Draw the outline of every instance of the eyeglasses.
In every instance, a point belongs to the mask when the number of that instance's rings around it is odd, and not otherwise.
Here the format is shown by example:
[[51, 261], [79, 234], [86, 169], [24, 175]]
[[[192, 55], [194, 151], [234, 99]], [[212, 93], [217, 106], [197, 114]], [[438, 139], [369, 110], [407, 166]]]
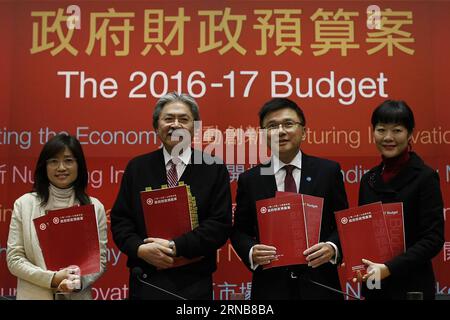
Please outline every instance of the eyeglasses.
[[165, 116], [160, 119], [162, 121], [166, 124], [173, 124], [177, 122], [182, 125], [184, 126], [189, 124], [192, 120], [190, 117], [184, 116], [179, 117], [171, 116]]
[[295, 130], [297, 126], [303, 126], [303, 123], [299, 122], [291, 121], [283, 121], [285, 122], [277, 123], [271, 123], [264, 128], [268, 130], [269, 131], [273, 131], [278, 130], [280, 129], [280, 125], [285, 131], [291, 131]]
[[60, 160], [55, 158], [51, 158], [46, 161], [47, 162], [47, 166], [52, 169], [55, 169], [59, 167], [62, 162], [64, 166], [66, 168], [72, 168], [76, 163], [76, 159], [74, 158], [66, 158], [62, 160]]

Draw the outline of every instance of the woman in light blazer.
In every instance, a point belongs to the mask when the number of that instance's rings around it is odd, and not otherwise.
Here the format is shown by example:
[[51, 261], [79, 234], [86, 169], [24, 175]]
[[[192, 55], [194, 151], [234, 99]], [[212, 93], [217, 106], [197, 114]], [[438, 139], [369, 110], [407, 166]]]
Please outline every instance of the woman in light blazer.
[[[7, 245], [7, 264], [11, 273], [18, 278], [16, 299], [39, 300], [67, 299], [74, 300], [92, 299], [91, 286], [106, 270], [107, 236], [106, 216], [104, 206], [96, 199], [87, 195], [86, 190], [88, 182], [88, 176], [85, 158], [80, 143], [75, 137], [64, 134], [58, 134], [45, 144], [39, 156], [34, 175], [34, 184], [32, 192], [25, 194], [15, 201], [14, 208], [11, 220]], [[76, 274], [76, 268], [68, 266], [60, 270], [48, 270], [43, 255], [33, 221], [36, 218], [45, 215], [47, 211], [85, 204], [93, 204], [95, 208], [100, 243], [101, 269], [99, 273], [81, 276]], [[77, 289], [73, 288], [75, 283], [81, 283], [81, 288]]]

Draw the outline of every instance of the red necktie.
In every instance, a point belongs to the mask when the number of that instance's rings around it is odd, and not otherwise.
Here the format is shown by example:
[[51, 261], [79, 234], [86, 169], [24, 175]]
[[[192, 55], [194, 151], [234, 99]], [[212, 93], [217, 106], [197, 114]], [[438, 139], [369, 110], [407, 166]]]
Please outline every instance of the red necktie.
[[171, 160], [170, 159], [169, 164], [172, 164], [167, 172], [167, 178], [168, 186], [171, 187], [177, 186], [178, 182], [178, 177], [176, 168], [176, 164]]
[[292, 173], [295, 168], [295, 166], [291, 165], [286, 165], [282, 168], [284, 168], [286, 172], [286, 174], [284, 182], [285, 192], [290, 192], [297, 193], [298, 191], [294, 178], [292, 174]]

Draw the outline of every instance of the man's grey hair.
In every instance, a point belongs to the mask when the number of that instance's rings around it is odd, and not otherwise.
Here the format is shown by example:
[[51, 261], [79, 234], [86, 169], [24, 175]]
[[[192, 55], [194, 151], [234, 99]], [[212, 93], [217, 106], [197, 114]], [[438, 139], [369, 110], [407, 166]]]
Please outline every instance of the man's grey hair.
[[166, 94], [160, 98], [156, 104], [153, 114], [153, 126], [155, 130], [158, 128], [158, 123], [159, 117], [165, 105], [171, 103], [176, 102], [180, 102], [186, 104], [189, 108], [193, 116], [195, 122], [196, 121], [200, 120], [199, 109], [198, 105], [194, 98], [187, 94], [179, 93], [174, 91]]

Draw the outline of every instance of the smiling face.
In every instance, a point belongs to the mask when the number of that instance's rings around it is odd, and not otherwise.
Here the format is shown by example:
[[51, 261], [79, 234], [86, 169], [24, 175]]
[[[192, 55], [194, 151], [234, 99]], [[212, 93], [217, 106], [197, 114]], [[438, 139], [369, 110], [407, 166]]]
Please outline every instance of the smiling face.
[[305, 130], [303, 125], [303, 119], [300, 119], [297, 113], [293, 110], [289, 108], [285, 108], [270, 112], [264, 117], [262, 124], [264, 128], [268, 128], [268, 144], [270, 148], [272, 142], [278, 142], [279, 149], [279, 159], [285, 163], [291, 162], [298, 152], [301, 144], [305, 137]]
[[411, 137], [406, 127], [400, 124], [390, 123], [378, 123], [374, 129], [374, 137], [376, 145], [381, 154], [386, 158], [393, 158], [398, 156], [403, 153], [408, 146], [409, 141]]
[[172, 140], [172, 133], [176, 130], [180, 129], [189, 132], [191, 138], [193, 137], [194, 129], [194, 118], [192, 113], [189, 107], [185, 104], [179, 101], [175, 101], [167, 104], [164, 106], [159, 117], [158, 124], [157, 132], [159, 137], [167, 151], [171, 152], [172, 148], [180, 142], [176, 139]]
[[69, 188], [77, 178], [78, 174], [78, 166], [77, 161], [74, 156], [70, 149], [66, 147], [63, 151], [59, 152], [56, 156], [51, 158], [47, 160], [47, 176], [51, 184], [59, 188]]

